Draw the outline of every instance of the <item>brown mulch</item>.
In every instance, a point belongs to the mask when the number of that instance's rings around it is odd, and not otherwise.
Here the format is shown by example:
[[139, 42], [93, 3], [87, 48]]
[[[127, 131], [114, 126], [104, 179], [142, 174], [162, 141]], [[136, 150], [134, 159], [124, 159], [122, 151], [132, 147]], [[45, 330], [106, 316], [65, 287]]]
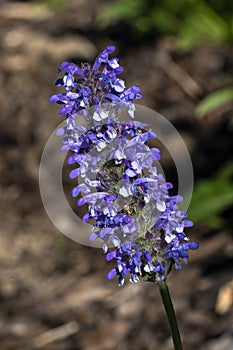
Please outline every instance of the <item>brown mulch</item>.
[[[173, 39], [167, 38], [137, 46], [132, 45], [126, 48], [123, 38], [113, 41], [111, 34], [95, 31], [96, 6], [104, 4], [101, 0], [69, 1], [68, 6], [61, 11], [51, 8], [39, 8], [34, 2], [0, 1], [0, 80], [1, 84], [0, 101], [0, 141], [1, 145], [0, 162], [0, 214], [0, 350], [29, 350], [33, 349], [56, 350], [135, 350], [172, 349], [170, 334], [156, 285], [144, 282], [135, 285], [127, 284], [122, 289], [118, 287], [116, 281], [107, 281], [105, 275], [111, 269], [101, 250], [80, 245], [59, 233], [47, 217], [40, 198], [38, 179], [38, 169], [43, 148], [50, 134], [60, 122], [56, 107], [48, 102], [49, 96], [57, 91], [53, 85], [57, 77], [57, 68], [63, 60], [91, 60], [106, 45], [114, 42], [125, 70], [124, 77], [128, 83], [141, 85], [144, 97], [140, 103], [158, 111], [172, 121], [184, 137], [192, 157], [196, 179], [209, 176], [229, 158], [232, 136], [226, 126], [231, 108], [219, 109], [199, 122], [194, 114], [194, 109], [200, 99], [210, 92], [230, 83], [229, 77], [232, 70], [233, 53], [230, 47], [201, 47], [188, 54], [175, 53]], [[184, 350], [229, 350], [233, 348], [233, 300], [232, 273], [233, 247], [232, 230], [228, 227], [213, 231], [206, 226], [190, 230], [191, 239], [200, 241], [200, 250], [191, 254], [189, 265], [171, 275], [169, 283], [184, 343]]]

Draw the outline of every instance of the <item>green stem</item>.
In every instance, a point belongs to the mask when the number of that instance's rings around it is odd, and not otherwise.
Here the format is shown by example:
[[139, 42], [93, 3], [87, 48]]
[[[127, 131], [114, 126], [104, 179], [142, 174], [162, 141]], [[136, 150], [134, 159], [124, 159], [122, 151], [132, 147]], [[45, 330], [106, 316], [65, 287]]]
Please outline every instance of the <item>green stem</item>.
[[175, 350], [182, 350], [182, 346], [181, 339], [175, 314], [174, 308], [172, 302], [169, 291], [168, 287], [165, 281], [163, 282], [158, 283], [160, 291], [160, 292], [164, 306], [168, 320], [172, 336], [174, 347]]

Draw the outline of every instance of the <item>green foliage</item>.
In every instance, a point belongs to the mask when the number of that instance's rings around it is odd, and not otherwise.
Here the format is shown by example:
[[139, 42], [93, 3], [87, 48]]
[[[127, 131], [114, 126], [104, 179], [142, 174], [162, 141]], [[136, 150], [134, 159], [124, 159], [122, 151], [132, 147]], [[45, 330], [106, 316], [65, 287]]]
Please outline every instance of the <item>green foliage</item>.
[[63, 8], [65, 5], [66, 1], [64, 0], [33, 0], [36, 2], [34, 3], [41, 4], [46, 4], [55, 8]]
[[232, 205], [233, 205], [233, 185], [232, 181], [233, 173], [233, 165], [232, 163], [226, 164], [220, 172], [214, 176], [208, 179], [202, 180], [197, 183], [195, 187], [191, 203], [189, 209], [189, 218], [197, 225], [201, 224], [205, 224], [213, 228], [218, 228], [224, 225], [224, 221], [220, 214], [226, 209]]
[[193, 13], [189, 13], [189, 15], [185, 18], [183, 23], [180, 27], [178, 34], [178, 47], [185, 50], [191, 49], [192, 47], [201, 43], [218, 43], [227, 42], [230, 35], [231, 28], [230, 27], [223, 18], [218, 15], [213, 9], [203, 2], [200, 1], [198, 6], [194, 8]]
[[233, 103], [233, 87], [231, 87], [227, 88], [221, 89], [210, 94], [201, 101], [198, 105], [195, 111], [196, 116], [200, 118], [204, 117], [207, 114], [213, 111], [226, 103], [232, 101]]
[[124, 20], [128, 22], [134, 30], [136, 30], [140, 35], [148, 33], [167, 34], [173, 34], [177, 36], [177, 46], [182, 50], [188, 50], [201, 43], [211, 43], [233, 42], [233, 2], [230, 0], [223, 0], [219, 1], [211, 0], [207, 1], [201, 0], [159, 0], [155, 1], [151, 0], [116, 0], [105, 6], [100, 12], [97, 21], [98, 25], [103, 28], [119, 20]]

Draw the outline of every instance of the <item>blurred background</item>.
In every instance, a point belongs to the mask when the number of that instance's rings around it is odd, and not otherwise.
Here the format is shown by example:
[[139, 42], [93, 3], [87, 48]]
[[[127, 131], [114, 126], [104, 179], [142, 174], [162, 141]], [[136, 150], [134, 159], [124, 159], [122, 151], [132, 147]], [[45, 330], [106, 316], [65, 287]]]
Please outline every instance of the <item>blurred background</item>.
[[[38, 170], [42, 151], [50, 134], [62, 120], [57, 107], [49, 103], [49, 96], [59, 91], [53, 86], [57, 78], [57, 69], [63, 60], [71, 60], [78, 64], [83, 61], [91, 61], [107, 45], [116, 45], [116, 55], [126, 70], [122, 75], [128, 85], [140, 85], [144, 97], [139, 103], [157, 111], [173, 123], [182, 136], [190, 152], [194, 168], [195, 186], [189, 213], [196, 226], [187, 232], [191, 239], [200, 243], [200, 249], [190, 254], [190, 264], [181, 271], [171, 273], [169, 284], [186, 350], [233, 350], [233, 281], [232, 277], [233, 247], [232, 233], [233, 175], [232, 151], [233, 147], [233, 4], [232, 0], [157, 0], [82, 0], [8, 1], [0, 0], [0, 7], [0, 147], [0, 214], [0, 350], [28, 350], [33, 349], [56, 350], [137, 350], [172, 349], [169, 331], [156, 285], [144, 282], [119, 288], [116, 280], [109, 282], [105, 277], [111, 266], [105, 259], [101, 250], [79, 245], [58, 232], [47, 216], [40, 198], [38, 182]], [[169, 158], [162, 163], [171, 180], [176, 176]]]

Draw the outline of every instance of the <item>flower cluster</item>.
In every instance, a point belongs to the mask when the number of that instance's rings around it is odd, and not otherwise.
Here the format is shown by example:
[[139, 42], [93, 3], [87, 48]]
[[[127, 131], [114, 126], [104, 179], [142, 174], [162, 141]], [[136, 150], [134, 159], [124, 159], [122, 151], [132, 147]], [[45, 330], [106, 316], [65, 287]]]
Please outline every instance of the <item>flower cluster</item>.
[[[113, 102], [120, 107], [128, 105], [129, 109], [129, 114], [133, 116], [134, 109], [133, 100], [141, 98], [140, 88], [137, 85], [127, 89], [125, 87], [125, 82], [117, 77], [117, 75], [123, 72], [123, 68], [118, 64], [118, 58], [109, 59], [109, 55], [115, 50], [115, 46], [108, 46], [96, 59], [92, 67], [88, 63], [84, 63], [81, 68], [74, 64], [64, 61], [58, 71], [65, 73], [62, 79], [57, 79], [56, 86], [64, 86], [67, 92], [51, 96], [50, 101], [65, 105], [59, 111], [60, 114], [65, 114], [67, 119], [73, 118], [78, 114], [86, 116], [90, 107], [96, 106], [96, 112], [93, 116], [93, 121], [100, 121], [107, 118], [109, 114], [108, 111], [102, 111], [100, 107], [103, 103]], [[103, 64], [105, 66], [100, 73], [100, 68]]]
[[[72, 63], [64, 62], [59, 70], [64, 76], [56, 82], [56, 86], [64, 86], [67, 92], [50, 97], [52, 102], [56, 102], [63, 105], [59, 112], [65, 115], [66, 126], [58, 130], [58, 135], [64, 135], [62, 151], [72, 151], [67, 163], [73, 166], [70, 176], [71, 179], [78, 178], [78, 182], [71, 192], [73, 197], [79, 196], [78, 203], [79, 207], [86, 204], [89, 209], [83, 218], [83, 222], [93, 221], [93, 229], [89, 239], [102, 239], [107, 261], [116, 259], [116, 265], [108, 274], [108, 279], [112, 279], [115, 275], [119, 275], [119, 285], [123, 285], [125, 276], [129, 274], [131, 282], [138, 282], [140, 276], [146, 276], [148, 280], [158, 282], [165, 280], [173, 265], [180, 270], [182, 261], [188, 263], [188, 250], [198, 249], [198, 243], [189, 241], [184, 232], [184, 228], [192, 225], [192, 221], [186, 220], [187, 214], [179, 209], [177, 203], [183, 200], [180, 196], [169, 196], [169, 190], [173, 186], [166, 181], [163, 175], [157, 172], [156, 164], [160, 158], [160, 153], [158, 149], [149, 147], [148, 142], [157, 137], [151, 129], [147, 130], [147, 125], [131, 119], [127, 121], [121, 121], [119, 116], [122, 109], [127, 108], [130, 119], [134, 117], [134, 100], [141, 98], [140, 87], [134, 86], [127, 89], [124, 81], [116, 76], [124, 70], [119, 66], [117, 58], [109, 59], [109, 55], [114, 51], [114, 46], [108, 46], [96, 59], [92, 67], [88, 63], [83, 64], [81, 68]], [[76, 124], [77, 115], [83, 116], [86, 125]]]

